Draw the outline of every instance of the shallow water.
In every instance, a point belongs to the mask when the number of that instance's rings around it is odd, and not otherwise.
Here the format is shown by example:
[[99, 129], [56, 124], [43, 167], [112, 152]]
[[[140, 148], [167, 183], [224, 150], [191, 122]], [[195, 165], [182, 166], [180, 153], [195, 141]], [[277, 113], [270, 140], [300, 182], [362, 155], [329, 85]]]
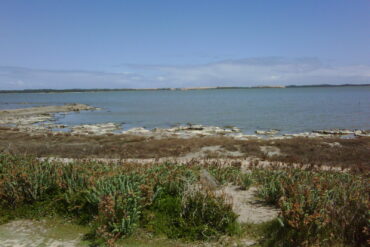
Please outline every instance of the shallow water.
[[109, 122], [122, 123], [124, 129], [135, 127], [145, 127], [150, 129], [157, 127], [169, 127], [175, 125], [188, 123], [219, 126], [236, 126], [246, 133], [250, 133], [258, 129], [278, 129], [285, 133], [294, 133], [322, 129], [338, 128], [357, 129], [370, 129], [370, 87], [312, 87], [310, 88], [233, 89], [213, 90], [170, 91], [135, 91], [84, 93], [58, 93], [0, 94], [0, 108], [3, 109], [71, 103], [80, 103], [87, 104], [102, 108], [102, 110], [67, 114], [58, 114], [56, 122], [68, 125], [88, 124]]

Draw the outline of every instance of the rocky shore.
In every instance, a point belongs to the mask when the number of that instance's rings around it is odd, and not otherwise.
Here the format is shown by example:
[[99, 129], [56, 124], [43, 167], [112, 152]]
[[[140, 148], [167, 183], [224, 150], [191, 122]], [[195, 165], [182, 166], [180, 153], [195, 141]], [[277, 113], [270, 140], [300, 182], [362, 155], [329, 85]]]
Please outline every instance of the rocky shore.
[[120, 125], [113, 123], [106, 123], [104, 124], [82, 125], [72, 127], [71, 133], [77, 135], [92, 134], [101, 135], [110, 133], [110, 134], [133, 135], [145, 137], [150, 137], [158, 139], [173, 137], [174, 138], [188, 138], [199, 137], [222, 136], [230, 137], [241, 140], [256, 139], [285, 139], [297, 137], [306, 137], [310, 138], [323, 137], [336, 137], [340, 136], [355, 137], [370, 137], [370, 131], [360, 130], [340, 130], [336, 129], [330, 130], [322, 130], [291, 134], [286, 134], [278, 135], [279, 131], [277, 130], [259, 130], [255, 131], [255, 134], [243, 134], [240, 129], [233, 127], [223, 128], [215, 126], [191, 125], [184, 125], [168, 128], [155, 128], [151, 130], [141, 127], [132, 128], [124, 131], [120, 131]]
[[76, 112], [88, 110], [96, 110], [97, 108], [88, 105], [80, 104], [64, 104], [66, 105], [50, 106], [45, 106], [35, 107], [16, 109], [4, 110], [0, 110], [0, 125], [10, 125], [25, 126], [29, 125], [53, 120], [55, 113], [59, 113]]
[[196, 125], [189, 124], [168, 128], [160, 128], [148, 129], [141, 127], [132, 128], [128, 130], [122, 130], [121, 124], [113, 123], [86, 124], [82, 125], [69, 126], [53, 123], [56, 113], [64, 113], [94, 110], [98, 110], [98, 108], [82, 104], [65, 104], [67, 105], [34, 107], [8, 110], [0, 110], [0, 126], [8, 126], [23, 132], [34, 134], [38, 134], [42, 133], [47, 134], [69, 133], [73, 135], [105, 135], [109, 134], [120, 135], [132, 135], [159, 139], [172, 137], [175, 138], [187, 138], [217, 136], [224, 136], [234, 138], [239, 140], [260, 139], [287, 139], [297, 137], [306, 137], [310, 138], [323, 137], [345, 136], [352, 137], [370, 137], [370, 131], [360, 130], [333, 129], [291, 134], [278, 134], [281, 132], [275, 129], [265, 130], [256, 130], [254, 134], [248, 134], [242, 133], [240, 129], [236, 127], [224, 127]]

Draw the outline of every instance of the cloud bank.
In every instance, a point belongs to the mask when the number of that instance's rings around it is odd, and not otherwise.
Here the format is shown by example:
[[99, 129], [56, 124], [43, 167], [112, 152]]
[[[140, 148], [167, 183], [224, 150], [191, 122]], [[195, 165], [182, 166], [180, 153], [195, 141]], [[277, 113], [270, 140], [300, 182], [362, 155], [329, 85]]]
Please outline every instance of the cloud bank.
[[253, 58], [234, 60], [226, 60], [207, 64], [174, 66], [164, 65], [133, 65], [127, 64], [121, 68], [123, 72], [77, 71], [33, 69], [18, 67], [0, 66], [0, 89], [31, 89], [42, 88], [55, 89], [78, 88], [147, 88], [170, 87], [197, 87], [220, 86], [249, 86], [280, 85], [327, 84], [358, 83], [370, 83], [370, 65], [333, 66], [326, 64], [315, 58], [302, 58], [290, 59], [273, 57], [271, 58]]

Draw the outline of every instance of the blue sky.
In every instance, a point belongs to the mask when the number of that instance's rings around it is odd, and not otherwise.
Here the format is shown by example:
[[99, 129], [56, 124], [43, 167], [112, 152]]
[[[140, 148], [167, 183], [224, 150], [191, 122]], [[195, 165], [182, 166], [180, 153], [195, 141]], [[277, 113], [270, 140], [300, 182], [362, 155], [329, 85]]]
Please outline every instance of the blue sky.
[[262, 0], [135, 0], [128, 1], [98, 0], [2, 0], [0, 10], [0, 89], [57, 88], [136, 88], [214, 86], [240, 86], [339, 83], [370, 83], [370, 0], [349, 1], [345, 0], [268, 1]]

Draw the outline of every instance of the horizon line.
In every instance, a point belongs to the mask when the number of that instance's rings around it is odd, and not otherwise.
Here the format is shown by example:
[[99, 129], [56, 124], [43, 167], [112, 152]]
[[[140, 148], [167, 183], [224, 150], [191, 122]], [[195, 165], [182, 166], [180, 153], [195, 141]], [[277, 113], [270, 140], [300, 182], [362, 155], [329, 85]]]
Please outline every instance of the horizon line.
[[174, 88], [170, 87], [156, 88], [76, 88], [54, 89], [49, 88], [29, 89], [24, 89], [4, 90], [0, 90], [0, 93], [13, 93], [22, 92], [26, 93], [47, 92], [83, 92], [106, 91], [154, 91], [158, 90], [177, 91], [199, 90], [222, 89], [247, 89], [280, 88], [280, 89], [287, 88], [314, 87], [339, 87], [362, 86], [370, 86], [368, 83], [362, 84], [355, 84], [347, 83], [345, 84], [320, 84], [292, 85], [277, 85], [271, 86], [273, 85], [255, 86], [223, 86], [201, 87], [194, 87]]

